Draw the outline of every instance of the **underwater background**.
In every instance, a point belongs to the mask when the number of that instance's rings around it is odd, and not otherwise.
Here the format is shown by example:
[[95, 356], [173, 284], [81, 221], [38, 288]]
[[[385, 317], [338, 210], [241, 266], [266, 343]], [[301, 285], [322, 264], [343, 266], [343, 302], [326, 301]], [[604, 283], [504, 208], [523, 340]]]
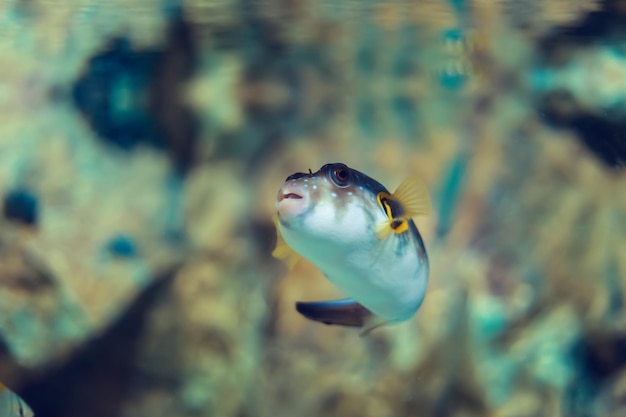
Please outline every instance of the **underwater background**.
[[[626, 172], [626, 1], [510, 0], [328, 1], [244, 0], [2, 0], [0, 12], [0, 381], [21, 397], [38, 417], [273, 416], [444, 417], [619, 416], [626, 415]], [[276, 242], [273, 220], [275, 195], [287, 175], [339, 160], [394, 189], [408, 174], [422, 177], [429, 189], [435, 213], [417, 221], [430, 258], [430, 280], [425, 302], [412, 320], [359, 337], [357, 330], [310, 322], [294, 311], [294, 302], [341, 296], [316, 267], [303, 261], [290, 271], [270, 255]]]

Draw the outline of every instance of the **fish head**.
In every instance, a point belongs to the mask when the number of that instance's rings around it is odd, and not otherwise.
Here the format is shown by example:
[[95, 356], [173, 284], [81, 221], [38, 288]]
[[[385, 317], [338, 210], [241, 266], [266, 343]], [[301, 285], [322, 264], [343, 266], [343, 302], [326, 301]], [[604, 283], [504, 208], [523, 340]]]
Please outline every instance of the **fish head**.
[[324, 164], [317, 172], [304, 173], [300, 172], [289, 175], [281, 187], [276, 198], [276, 205], [279, 229], [288, 245], [305, 257], [310, 253], [329, 252], [337, 255], [355, 245], [362, 244], [364, 239], [375, 238], [375, 226], [386, 219], [386, 213], [377, 200], [379, 194], [389, 192], [381, 184], [364, 174], [341, 163]]

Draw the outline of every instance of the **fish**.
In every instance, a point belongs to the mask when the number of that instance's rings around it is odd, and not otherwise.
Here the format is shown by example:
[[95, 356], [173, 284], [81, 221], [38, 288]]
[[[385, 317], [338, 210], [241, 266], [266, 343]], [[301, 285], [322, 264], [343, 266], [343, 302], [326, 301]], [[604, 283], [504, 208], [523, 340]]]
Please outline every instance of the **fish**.
[[361, 328], [361, 336], [380, 326], [402, 322], [412, 318], [423, 302], [428, 285], [429, 265], [425, 244], [412, 218], [431, 213], [431, 204], [426, 187], [419, 178], [409, 177], [392, 193], [376, 180], [342, 163], [337, 162], [323, 165], [317, 172], [297, 172], [288, 176], [278, 191], [275, 204], [276, 214], [274, 219], [277, 232], [277, 244], [272, 256], [284, 261], [291, 269], [302, 257], [314, 264], [347, 298], [335, 300], [296, 302], [296, 311], [308, 319], [328, 324]]
[[5, 417], [33, 417], [34, 414], [30, 407], [16, 394], [0, 382], [0, 416]]

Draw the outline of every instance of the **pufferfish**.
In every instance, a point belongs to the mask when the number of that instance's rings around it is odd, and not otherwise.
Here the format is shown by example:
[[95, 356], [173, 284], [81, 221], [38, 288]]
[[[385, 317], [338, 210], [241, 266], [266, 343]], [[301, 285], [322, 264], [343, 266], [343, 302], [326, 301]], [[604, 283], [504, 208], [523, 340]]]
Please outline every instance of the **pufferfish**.
[[414, 315], [422, 303], [426, 293], [429, 270], [428, 258], [422, 238], [412, 219], [416, 216], [430, 214], [430, 201], [425, 186], [416, 178], [408, 178], [392, 193], [374, 179], [341, 163], [323, 165], [317, 172], [297, 173], [288, 176], [278, 193], [276, 203], [277, 247], [272, 254], [292, 267], [301, 255], [320, 269], [325, 276], [349, 298], [334, 300], [296, 303], [296, 310], [309, 319], [329, 324], [362, 327], [362, 335], [381, 325], [406, 321]]

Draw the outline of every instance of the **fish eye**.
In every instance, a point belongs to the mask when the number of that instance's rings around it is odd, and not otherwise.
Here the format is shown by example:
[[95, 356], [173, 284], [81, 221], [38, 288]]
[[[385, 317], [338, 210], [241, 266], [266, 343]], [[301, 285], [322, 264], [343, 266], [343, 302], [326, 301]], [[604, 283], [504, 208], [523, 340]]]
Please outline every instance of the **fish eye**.
[[348, 167], [342, 164], [336, 166], [332, 172], [331, 178], [335, 184], [339, 187], [344, 187], [348, 186], [350, 181], [351, 175], [350, 171]]

